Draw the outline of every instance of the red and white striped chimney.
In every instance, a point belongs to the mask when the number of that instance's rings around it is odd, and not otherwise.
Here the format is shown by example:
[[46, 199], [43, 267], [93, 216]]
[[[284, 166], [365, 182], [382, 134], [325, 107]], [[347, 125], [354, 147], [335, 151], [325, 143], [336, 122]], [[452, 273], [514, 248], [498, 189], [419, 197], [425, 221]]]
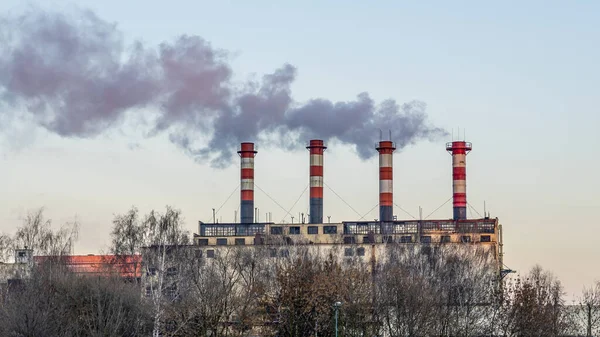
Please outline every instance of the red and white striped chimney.
[[241, 192], [240, 219], [240, 223], [254, 223], [254, 158], [257, 152], [254, 148], [254, 143], [248, 142], [241, 143], [238, 153], [241, 158], [241, 183], [240, 188]]
[[396, 149], [395, 144], [391, 141], [380, 141], [376, 147], [376, 148], [379, 153], [379, 186], [380, 196], [379, 200], [380, 212], [380, 221], [393, 221], [393, 153]]
[[310, 140], [309, 144], [307, 148], [310, 152], [310, 218], [309, 220], [311, 224], [318, 224], [323, 223], [323, 158], [324, 150], [327, 148], [324, 144], [323, 140]]
[[462, 220], [467, 219], [467, 214], [466, 209], [467, 205], [466, 192], [466, 155], [472, 150], [472, 145], [470, 142], [460, 141], [454, 141], [446, 144], [447, 151], [451, 153], [452, 157], [453, 175], [453, 216], [454, 220]]

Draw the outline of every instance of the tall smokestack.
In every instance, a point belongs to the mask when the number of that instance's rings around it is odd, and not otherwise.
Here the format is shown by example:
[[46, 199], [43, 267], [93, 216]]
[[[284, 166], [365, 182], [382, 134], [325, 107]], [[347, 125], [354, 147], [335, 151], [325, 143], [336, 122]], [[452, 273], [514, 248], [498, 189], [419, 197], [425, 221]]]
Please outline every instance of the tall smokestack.
[[466, 192], [466, 154], [471, 151], [473, 145], [469, 142], [461, 141], [454, 141], [446, 144], [446, 150], [451, 153], [452, 157], [453, 175], [453, 216], [454, 220], [462, 220], [467, 219], [466, 209], [467, 205]]
[[241, 188], [240, 223], [254, 223], [254, 158], [257, 152], [254, 148], [254, 143], [248, 142], [242, 142], [238, 153], [241, 158]]
[[391, 141], [380, 141], [376, 148], [379, 153], [379, 184], [380, 198], [379, 202], [380, 208], [380, 221], [393, 221], [393, 153], [396, 149], [395, 144]]
[[323, 154], [325, 149], [327, 148], [324, 144], [323, 140], [310, 140], [308, 148], [310, 152], [310, 218], [309, 220], [311, 224], [318, 224], [323, 223]]

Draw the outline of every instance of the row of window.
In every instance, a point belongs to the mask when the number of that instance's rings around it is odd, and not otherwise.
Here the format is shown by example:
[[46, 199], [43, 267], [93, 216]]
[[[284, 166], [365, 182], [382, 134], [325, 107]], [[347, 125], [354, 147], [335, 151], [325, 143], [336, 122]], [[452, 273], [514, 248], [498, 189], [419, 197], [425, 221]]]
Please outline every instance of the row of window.
[[[396, 242], [403, 243], [413, 243], [413, 235], [405, 235], [395, 240], [393, 236], [382, 236], [382, 243], [392, 243]], [[344, 236], [344, 244], [356, 244], [356, 236]], [[420, 236], [420, 243], [432, 243], [432, 236]], [[473, 242], [470, 235], [464, 235], [460, 237], [460, 242], [465, 243]], [[440, 237], [440, 243], [450, 243], [452, 238], [448, 235], [444, 235]], [[374, 237], [368, 236], [364, 236], [362, 242], [363, 244], [373, 243]], [[491, 242], [491, 235], [482, 235], [480, 238], [480, 242]]]
[[[396, 240], [391, 236], [382, 236], [382, 243], [392, 243], [396, 242], [403, 243], [413, 243], [413, 235], [405, 235]], [[356, 236], [345, 236], [343, 240], [344, 244], [356, 244]], [[217, 238], [216, 245], [223, 246], [228, 244], [228, 238]], [[373, 237], [367, 235], [363, 237], [362, 243], [368, 244], [369, 243], [375, 243]], [[440, 237], [440, 243], [450, 243], [452, 238], [448, 235], [444, 235]], [[431, 236], [420, 236], [420, 243], [432, 243]], [[245, 238], [235, 238], [234, 245], [246, 245], [246, 241]], [[471, 235], [464, 235], [460, 237], [460, 242], [467, 243], [471, 242]], [[491, 242], [491, 238], [490, 235], [481, 235], [480, 242]], [[208, 245], [208, 239], [198, 239], [198, 245], [203, 246]], [[277, 228], [281, 229], [281, 227], [272, 227], [272, 229]], [[314, 228], [319, 229], [315, 225]], [[312, 225], [308, 228], [314, 227]], [[337, 228], [334, 225], [333, 228]], [[291, 229], [295, 227], [290, 227]]]
[[[337, 234], [337, 226], [323, 226], [323, 234]], [[275, 235], [280, 235], [284, 234], [283, 231], [283, 227], [279, 226], [271, 226], [270, 229], [270, 234]], [[301, 234], [301, 227], [297, 226], [289, 226], [288, 229], [288, 235], [297, 235]], [[319, 234], [319, 226], [307, 226], [307, 234], [312, 235]]]
[[[177, 275], [177, 268], [173, 267], [169, 267], [168, 269], [167, 267], [166, 275], [169, 276], [173, 276]], [[152, 276], [156, 275], [157, 271], [157, 269], [153, 267], [149, 267], [146, 272], [147, 277], [148, 276]]]
[[345, 256], [348, 257], [356, 255], [357, 256], [364, 256], [365, 254], [365, 248], [363, 247], [359, 247], [355, 249], [353, 248], [345, 248], [344, 253]]

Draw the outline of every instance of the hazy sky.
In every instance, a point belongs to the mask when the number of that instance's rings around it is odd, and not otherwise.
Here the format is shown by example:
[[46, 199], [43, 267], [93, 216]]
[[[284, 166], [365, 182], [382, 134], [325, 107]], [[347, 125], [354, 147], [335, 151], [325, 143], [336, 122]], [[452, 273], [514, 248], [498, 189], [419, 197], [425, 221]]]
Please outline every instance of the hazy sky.
[[[235, 79], [259, 78], [289, 62], [297, 68], [297, 78], [291, 86], [293, 100], [301, 103], [315, 97], [347, 102], [366, 90], [376, 102], [391, 98], [401, 103], [419, 99], [427, 104], [428, 122], [451, 132], [460, 127], [474, 146], [467, 158], [467, 200], [481, 214], [484, 206], [504, 225], [505, 264], [523, 273], [536, 263], [556, 273], [571, 294], [600, 277], [597, 267], [600, 251], [596, 215], [600, 205], [599, 114], [600, 72], [600, 3], [593, 1], [564, 2], [540, 1], [494, 3], [473, 1], [433, 2], [401, 2], [298, 1], [294, 2], [240, 1], [42, 1], [33, 4], [58, 11], [71, 11], [75, 5], [93, 10], [101, 19], [115, 23], [128, 42], [139, 39], [152, 46], [185, 34], [202, 36], [215, 47], [227, 50]], [[89, 139], [61, 138], [29, 123], [2, 120], [0, 148], [0, 175], [4, 182], [0, 191], [0, 231], [12, 232], [28, 209], [44, 206], [56, 225], [77, 218], [82, 226], [76, 253], [97, 253], [108, 248], [112, 216], [136, 205], [143, 212], [171, 205], [182, 210], [188, 230], [196, 233], [198, 220], [211, 221], [213, 208], [219, 208], [239, 184], [239, 164], [218, 170], [205, 163], [197, 163], [169, 141], [167, 136], [146, 137], [130, 122]], [[421, 205], [425, 217], [451, 197], [451, 157], [444, 149], [451, 136], [432, 141], [422, 141], [394, 154], [394, 202], [415, 217]], [[332, 143], [325, 153], [324, 211], [334, 222], [359, 218], [335, 193], [344, 198], [362, 217], [378, 203], [378, 163], [376, 157], [362, 161], [351, 146]], [[266, 212], [272, 212], [274, 221], [283, 220], [285, 212], [268, 197], [289, 209], [308, 185], [308, 151], [300, 145], [295, 152], [256, 142], [259, 148], [255, 166], [256, 186], [255, 198], [263, 221]], [[240, 200], [237, 190], [217, 214], [222, 221], [232, 221]], [[0, 14], [18, 15], [29, 6], [19, 0], [5, 0], [0, 3]], [[453, 215], [450, 201], [429, 218], [448, 218]], [[291, 213], [307, 212], [309, 202], [306, 191]], [[378, 131], [365, 137], [373, 144], [379, 138]], [[365, 216], [366, 220], [378, 217], [378, 207]], [[398, 218], [411, 218], [396, 206]], [[7, 117], [7, 106], [0, 115]]]

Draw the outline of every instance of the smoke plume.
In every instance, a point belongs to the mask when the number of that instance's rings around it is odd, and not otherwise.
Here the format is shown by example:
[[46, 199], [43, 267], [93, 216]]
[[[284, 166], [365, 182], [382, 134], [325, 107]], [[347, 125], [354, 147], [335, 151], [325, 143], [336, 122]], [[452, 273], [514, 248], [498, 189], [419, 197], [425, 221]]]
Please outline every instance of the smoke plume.
[[420, 139], [431, 139], [447, 133], [428, 124], [423, 102], [412, 102], [401, 105], [390, 99], [377, 105], [366, 93], [361, 93], [353, 101], [335, 102], [320, 98], [303, 103], [292, 100], [291, 86], [296, 76], [296, 67], [286, 64], [256, 82], [234, 83], [226, 52], [215, 48], [200, 37], [183, 35], [173, 41], [150, 47], [140, 42], [126, 43], [116, 24], [102, 20], [91, 11], [79, 11], [71, 14], [48, 12], [35, 9], [17, 17], [0, 17], [0, 101], [8, 108], [21, 109], [40, 126], [63, 137], [92, 137], [121, 124], [126, 117], [136, 117], [151, 122], [151, 135], [167, 133], [171, 141], [199, 161], [210, 161], [214, 167], [228, 166], [240, 141], [255, 141], [266, 134], [273, 144], [285, 147], [315, 137], [354, 145], [362, 159], [374, 156], [373, 142], [378, 139], [379, 131], [391, 129], [399, 149]]

